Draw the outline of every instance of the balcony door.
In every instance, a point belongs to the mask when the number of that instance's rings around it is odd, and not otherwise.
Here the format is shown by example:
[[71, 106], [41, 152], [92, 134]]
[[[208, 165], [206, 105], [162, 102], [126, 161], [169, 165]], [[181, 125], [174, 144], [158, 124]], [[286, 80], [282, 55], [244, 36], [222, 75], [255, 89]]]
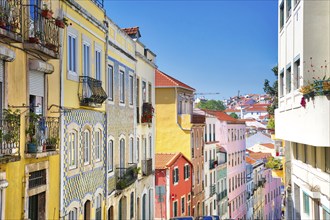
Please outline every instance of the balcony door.
[[[30, 0], [29, 3], [29, 37], [39, 36], [39, 38], [42, 33], [43, 35], [42, 30], [41, 15], [42, 1], [40, 0]], [[49, 7], [48, 5], [47, 7]]]
[[120, 176], [123, 176], [125, 169], [124, 171], [125, 165], [125, 141], [126, 140], [122, 139], [120, 141]]

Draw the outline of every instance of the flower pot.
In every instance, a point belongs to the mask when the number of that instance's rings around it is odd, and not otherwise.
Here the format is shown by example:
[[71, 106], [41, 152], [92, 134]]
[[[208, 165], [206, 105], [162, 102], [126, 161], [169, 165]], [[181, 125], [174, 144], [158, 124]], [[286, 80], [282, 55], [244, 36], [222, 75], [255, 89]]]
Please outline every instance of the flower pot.
[[65, 28], [65, 24], [64, 24], [63, 20], [60, 20], [56, 19], [55, 21], [55, 25], [60, 28], [64, 29]]
[[37, 152], [37, 148], [35, 143], [28, 143], [27, 145], [28, 151], [27, 149], [28, 153], [36, 153]]
[[30, 37], [29, 40], [30, 43], [34, 43], [39, 44], [40, 43], [40, 39], [36, 37]]
[[41, 14], [42, 16], [43, 17], [47, 19], [51, 19], [53, 14], [53, 12], [49, 10], [42, 10]]
[[56, 146], [52, 144], [47, 144], [46, 147], [46, 151], [55, 151], [56, 150]]
[[41, 145], [37, 147], [37, 152], [39, 153], [43, 152], [43, 146]]

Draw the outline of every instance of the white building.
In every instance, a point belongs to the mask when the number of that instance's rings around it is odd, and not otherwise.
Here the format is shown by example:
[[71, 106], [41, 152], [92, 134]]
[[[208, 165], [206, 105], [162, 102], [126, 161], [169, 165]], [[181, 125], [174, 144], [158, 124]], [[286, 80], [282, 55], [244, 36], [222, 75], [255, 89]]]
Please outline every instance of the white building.
[[287, 206], [286, 214], [287, 219], [330, 219], [330, 213], [330, 120], [330, 100], [322, 93], [316, 94], [313, 100], [304, 100], [298, 89], [311, 83], [316, 79], [330, 76], [329, 71], [325, 71], [325, 65], [329, 70], [330, 48], [330, 1], [279, 0], [278, 7], [279, 30], [278, 37], [278, 60], [279, 108], [275, 111], [276, 129], [276, 137], [285, 140], [286, 168]]

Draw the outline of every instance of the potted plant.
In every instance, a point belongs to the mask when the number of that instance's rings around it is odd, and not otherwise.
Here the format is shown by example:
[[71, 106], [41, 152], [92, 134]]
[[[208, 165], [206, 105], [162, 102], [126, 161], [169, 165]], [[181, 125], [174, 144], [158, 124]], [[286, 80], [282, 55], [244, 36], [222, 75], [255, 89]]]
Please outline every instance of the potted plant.
[[47, 4], [43, 4], [43, 8], [41, 13], [42, 17], [44, 17], [46, 19], [51, 19], [53, 14], [53, 11], [50, 9], [48, 9], [48, 5]]
[[51, 138], [47, 138], [46, 141], [46, 150], [48, 151], [52, 151], [56, 150], [57, 142], [58, 142], [57, 138], [53, 137], [49, 137]]
[[2, 122], [0, 126], [0, 143], [4, 142], [7, 145], [14, 147], [18, 146], [20, 139], [20, 132], [19, 134], [20, 126], [20, 112], [19, 110], [13, 111], [9, 109], [3, 109], [2, 118]]
[[60, 28], [64, 29], [66, 27], [64, 26], [68, 26], [68, 19], [64, 18], [57, 17], [55, 21], [55, 25]]
[[308, 100], [311, 98], [313, 99], [315, 95], [314, 90], [314, 86], [313, 84], [309, 84], [305, 86], [302, 86], [299, 91], [302, 93], [304, 98]]
[[[41, 116], [33, 112], [31, 112], [29, 113], [28, 122], [27, 120], [28, 125], [26, 131], [26, 135], [28, 140], [27, 143], [27, 148], [28, 153], [36, 153], [37, 151], [37, 144], [36, 134], [38, 123], [39, 119], [40, 121]], [[40, 152], [40, 146], [38, 146], [39, 147], [38, 151]], [[42, 150], [42, 145], [41, 147], [41, 152]]]
[[29, 37], [29, 41], [30, 43], [34, 43], [39, 44], [42, 37], [42, 33], [40, 31], [36, 31], [34, 35], [34, 36]]

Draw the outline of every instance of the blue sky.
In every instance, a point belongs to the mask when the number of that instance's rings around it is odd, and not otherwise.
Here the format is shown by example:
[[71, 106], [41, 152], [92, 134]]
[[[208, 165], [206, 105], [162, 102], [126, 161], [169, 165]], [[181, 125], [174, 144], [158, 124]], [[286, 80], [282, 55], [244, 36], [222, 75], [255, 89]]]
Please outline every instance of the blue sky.
[[277, 0], [241, 1], [232, 0], [228, 1], [215, 0], [211, 1], [167, 1], [163, 0], [149, 1], [121, 1], [106, 0], [105, 5], [108, 16], [118, 25], [122, 28], [126, 27], [139, 26], [142, 37], [139, 39], [157, 55], [157, 64], [160, 70], [195, 88], [199, 92], [220, 92], [220, 95], [205, 96], [208, 98], [221, 99], [236, 95], [239, 89], [241, 94], [254, 93], [263, 93], [263, 83], [266, 78], [272, 81], [275, 79], [270, 69], [277, 64]]

